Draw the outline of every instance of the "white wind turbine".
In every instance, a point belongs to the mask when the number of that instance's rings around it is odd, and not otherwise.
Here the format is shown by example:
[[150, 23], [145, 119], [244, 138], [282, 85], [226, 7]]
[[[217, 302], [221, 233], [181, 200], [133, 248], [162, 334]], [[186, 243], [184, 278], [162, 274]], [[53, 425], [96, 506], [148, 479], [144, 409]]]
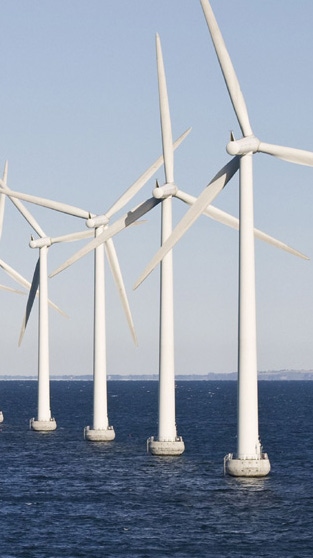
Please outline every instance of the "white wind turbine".
[[[20, 274], [5, 262], [2, 260], [0, 260], [0, 267], [16, 282], [21, 285], [30, 292], [31, 290], [31, 283], [28, 281]], [[4, 193], [0, 193], [0, 239], [2, 234], [4, 212], [5, 198], [6, 197]], [[8, 164], [6, 161], [3, 176], [1, 183], [3, 188], [7, 189], [7, 180], [8, 168]], [[66, 316], [54, 303], [48, 300], [48, 304], [63, 315]], [[26, 292], [14, 290], [7, 287], [1, 286], [1, 288], [7, 290], [12, 291], [17, 293], [26, 294]], [[0, 417], [3, 421], [3, 414], [1, 414]], [[19, 209], [19, 202], [17, 202], [17, 206]]]
[[[181, 455], [185, 448], [182, 436], [177, 436], [176, 425], [175, 402], [175, 377], [174, 354], [174, 312], [173, 289], [173, 262], [172, 251], [169, 251], [161, 263], [160, 276], [160, 314], [159, 337], [159, 387], [158, 436], [149, 438], [147, 442], [147, 449], [154, 455]], [[164, 65], [160, 39], [157, 33], [156, 38], [157, 72], [158, 78], [160, 116], [164, 163], [165, 184], [161, 187], [157, 186], [153, 191], [153, 195], [157, 200], [162, 200], [161, 211], [161, 247], [172, 233], [172, 198], [176, 197], [186, 202], [190, 202], [189, 196], [177, 188], [174, 178], [174, 154], [172, 144], [172, 133], [170, 113]], [[237, 172], [236, 164], [231, 172]], [[228, 179], [232, 176], [230, 171]]]
[[238, 353], [238, 421], [237, 454], [235, 459], [231, 453], [225, 459], [226, 470], [229, 474], [237, 476], [264, 476], [270, 471], [270, 464], [267, 454], [263, 454], [259, 438], [258, 425], [257, 361], [256, 325], [255, 282], [254, 248], [253, 227], [253, 183], [252, 160], [254, 153], [261, 152], [298, 164], [313, 166], [313, 153], [306, 151], [261, 142], [253, 133], [250, 123], [248, 113], [238, 80], [214, 15], [208, 0], [200, 0], [229, 94], [243, 137], [236, 142], [233, 138], [227, 146], [228, 154], [240, 156], [240, 235], [239, 258], [239, 330]]
[[[154, 455], [179, 455], [183, 453], [185, 448], [182, 437], [177, 435], [175, 408], [175, 376], [174, 353], [174, 313], [173, 290], [173, 265], [172, 252], [170, 251], [162, 262], [160, 273], [160, 305], [159, 344], [159, 392], [158, 437], [150, 437], [147, 442], [147, 449]], [[154, 198], [162, 200], [161, 209], [161, 245], [172, 232], [172, 196], [178, 191], [174, 181], [174, 157], [171, 124], [170, 114], [164, 66], [159, 35], [156, 35], [157, 66], [161, 128], [164, 164], [165, 183], [160, 189], [157, 185], [153, 192]]]
[[[294, 163], [313, 166], [313, 152], [268, 144], [259, 141], [252, 133], [245, 104], [236, 75], [208, 0], [200, 0], [207, 21], [214, 45], [235, 112], [244, 137], [238, 141], [232, 140], [227, 147], [227, 152], [240, 158], [240, 238], [239, 261], [239, 330], [238, 353], [238, 438], [236, 459], [231, 453], [225, 457], [226, 472], [235, 476], [264, 476], [270, 472], [270, 464], [267, 454], [263, 454], [258, 433], [257, 365], [256, 354], [255, 272], [254, 260], [252, 155], [256, 152], [263, 152]], [[213, 200], [222, 188], [211, 184], [201, 195], [174, 230], [172, 235], [147, 266], [135, 286], [140, 284], [181, 237], [203, 211], [206, 203], [206, 195]]]
[[[109, 441], [114, 439], [115, 435], [113, 427], [109, 427], [107, 405], [106, 342], [105, 319], [105, 294], [104, 271], [104, 248], [100, 244], [95, 248], [94, 261], [94, 349], [93, 353], [94, 391], [93, 428], [87, 427], [83, 431], [85, 438], [92, 441]], [[118, 211], [136, 194], [163, 163], [163, 156], [161, 156], [143, 173], [113, 205], [104, 215], [97, 216], [70, 205], [10, 190], [10, 196], [74, 216], [87, 219], [87, 226], [95, 230], [84, 233], [77, 233], [81, 238], [95, 234], [96, 239], [105, 233], [110, 217]], [[109, 263], [135, 343], [137, 343], [133, 323], [120, 269], [113, 242], [109, 235], [105, 243], [105, 250]], [[76, 233], [74, 238], [72, 234], [54, 239], [45, 238], [30, 242], [32, 247], [38, 247], [44, 242], [52, 243], [52, 242], [76, 239]], [[176, 149], [187, 135], [187, 130], [174, 144], [172, 149]], [[4, 193], [8, 193], [6, 186], [3, 181], [0, 181]], [[160, 202], [152, 200], [155, 205]]]
[[[12, 191], [8, 187], [4, 181], [1, 181], [2, 193], [8, 196], [16, 207], [40, 238], [37, 240], [31, 240], [30, 245], [33, 248], [39, 248], [39, 255], [30, 289], [19, 341], [21, 343], [32, 307], [39, 286], [38, 342], [38, 414], [37, 419], [31, 419], [30, 424], [31, 428], [36, 431], [50, 431], [56, 429], [56, 420], [51, 416], [50, 403], [49, 355], [49, 333], [48, 310], [49, 305], [56, 306], [48, 300], [48, 288], [47, 255], [49, 246], [56, 242], [70, 241], [77, 240], [88, 235], [88, 231], [81, 233], [73, 233], [52, 239], [46, 236], [41, 227], [23, 204], [17, 199], [11, 196]], [[18, 281], [17, 274], [2, 263], [2, 267]], [[56, 307], [65, 317], [67, 315]]]

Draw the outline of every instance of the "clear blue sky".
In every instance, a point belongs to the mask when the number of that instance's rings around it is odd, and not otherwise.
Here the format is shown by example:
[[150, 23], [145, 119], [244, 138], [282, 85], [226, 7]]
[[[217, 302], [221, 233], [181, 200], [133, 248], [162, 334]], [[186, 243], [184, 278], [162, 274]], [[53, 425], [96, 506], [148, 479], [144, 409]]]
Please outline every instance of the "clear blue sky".
[[[0, 63], [1, 73], [0, 102], [0, 166], [9, 159], [9, 187], [62, 201], [99, 213], [104, 212], [123, 191], [161, 154], [161, 147], [155, 55], [155, 32], [160, 34], [167, 77], [174, 138], [191, 125], [193, 130], [175, 155], [175, 177], [178, 187], [196, 196], [229, 158], [225, 150], [231, 130], [241, 136], [198, 0], [149, 0], [52, 0], [30, 1], [2, 0], [1, 5]], [[312, 101], [313, 4], [310, 0], [290, 1], [212, 0], [212, 5], [239, 78], [255, 134], [267, 142], [313, 150]], [[174, 250], [176, 373], [230, 372], [237, 369], [237, 318], [238, 234], [202, 216]], [[258, 369], [313, 368], [313, 265], [256, 241], [258, 348]], [[159, 274], [157, 269], [135, 293], [131, 287], [156, 250], [160, 240], [160, 213], [158, 207], [144, 225], [122, 232], [115, 240], [133, 314], [140, 347], [134, 348], [108, 269], [107, 281], [108, 374], [158, 373], [158, 336]], [[255, 197], [255, 226], [313, 257], [313, 169], [297, 166], [260, 154], [254, 157]], [[51, 374], [92, 374], [93, 258], [89, 255], [49, 282], [50, 297], [70, 315], [69, 321], [50, 311]], [[35, 374], [37, 370], [37, 303], [21, 348], [16, 347], [26, 299], [0, 291], [1, 364], [0, 374]], [[0, 256], [30, 280], [38, 254], [28, 247], [31, 231], [12, 205], [7, 202]], [[28, 205], [46, 234], [53, 236], [85, 228], [84, 222]], [[238, 177], [234, 178], [214, 204], [238, 216]], [[80, 246], [53, 246], [49, 252], [49, 271], [53, 270]], [[131, 207], [150, 196], [154, 178], [132, 202]], [[180, 201], [174, 199], [174, 222], [178, 221], [186, 209]], [[0, 270], [0, 284], [14, 285]], [[155, 176], [163, 183], [162, 169]]]

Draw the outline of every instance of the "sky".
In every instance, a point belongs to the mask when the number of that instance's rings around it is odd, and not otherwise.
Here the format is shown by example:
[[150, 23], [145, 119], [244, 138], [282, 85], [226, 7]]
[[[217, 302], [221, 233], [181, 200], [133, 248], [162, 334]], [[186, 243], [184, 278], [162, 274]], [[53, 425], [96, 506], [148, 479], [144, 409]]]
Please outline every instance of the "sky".
[[[166, 73], [174, 139], [191, 125], [193, 131], [175, 153], [175, 181], [179, 188], [196, 197], [230, 158], [225, 149], [231, 131], [241, 136], [198, 0], [131, 0], [28, 0], [2, 0], [1, 5], [0, 63], [1, 73], [0, 104], [0, 168], [9, 161], [8, 185], [12, 189], [62, 201], [98, 214], [104, 213], [161, 153], [161, 143], [154, 34], [160, 34]], [[313, 169], [291, 164], [260, 153], [254, 156], [254, 188], [255, 226], [311, 257], [307, 262], [256, 240], [256, 262], [258, 370], [313, 369], [313, 221]], [[212, 5], [243, 91], [254, 133], [265, 142], [313, 150], [312, 121], [312, 97], [313, 3], [308, 0], [262, 0], [212, 0]], [[238, 272], [238, 233], [202, 215], [174, 249], [175, 367], [177, 374], [229, 373], [237, 370]], [[114, 238], [136, 328], [138, 348], [133, 343], [108, 267], [106, 271], [107, 374], [154, 374], [158, 373], [159, 271], [155, 270], [135, 292], [132, 287], [160, 244], [160, 207], [146, 216], [146, 222], [122, 232]], [[89, 255], [49, 281], [49, 297], [69, 315], [69, 320], [50, 309], [50, 371], [52, 375], [92, 374], [93, 300], [93, 254]], [[21, 348], [17, 344], [27, 297], [0, 291], [0, 324], [1, 338], [0, 375], [35, 375], [37, 371], [37, 302], [34, 307]], [[30, 280], [39, 254], [28, 246], [32, 230], [8, 200], [6, 204], [3, 232], [0, 244], [0, 257]], [[28, 208], [49, 237], [85, 229], [84, 221], [27, 204]], [[238, 174], [214, 202], [215, 206], [238, 217]], [[51, 246], [49, 253], [49, 273], [55, 269], [84, 243]], [[163, 167], [116, 218], [150, 196], [156, 179], [164, 183]], [[174, 225], [183, 216], [187, 206], [173, 199]], [[0, 284], [15, 287], [14, 282], [0, 269]]]

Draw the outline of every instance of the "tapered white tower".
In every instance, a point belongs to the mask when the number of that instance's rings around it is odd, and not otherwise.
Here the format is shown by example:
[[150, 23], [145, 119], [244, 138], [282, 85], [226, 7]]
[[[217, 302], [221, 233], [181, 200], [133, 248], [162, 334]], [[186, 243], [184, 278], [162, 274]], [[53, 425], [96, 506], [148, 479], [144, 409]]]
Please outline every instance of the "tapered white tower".
[[[105, 273], [104, 246], [103, 244], [95, 249], [94, 254], [94, 339], [93, 362], [93, 427], [86, 426], [84, 430], [84, 436], [87, 441], [106, 442], [114, 440], [115, 436], [114, 427], [109, 425], [107, 395], [107, 379], [106, 338], [105, 305]], [[104, 227], [99, 227], [95, 229], [95, 236], [100, 235]]]
[[50, 402], [50, 382], [49, 359], [49, 330], [48, 307], [48, 284], [47, 257], [48, 247], [43, 245], [40, 249], [39, 264], [39, 305], [38, 328], [38, 417], [30, 420], [30, 427], [36, 431], [50, 431], [55, 430], [57, 426], [56, 421], [51, 415]]
[[239, 240], [239, 297], [238, 370], [237, 455], [229, 454], [225, 457], [224, 466], [227, 473], [233, 476], [266, 476], [270, 471], [270, 464], [267, 454], [263, 453], [259, 437], [258, 413], [257, 360], [256, 311], [255, 280], [254, 235], [253, 181], [252, 153], [248, 153], [240, 160], [240, 217]]

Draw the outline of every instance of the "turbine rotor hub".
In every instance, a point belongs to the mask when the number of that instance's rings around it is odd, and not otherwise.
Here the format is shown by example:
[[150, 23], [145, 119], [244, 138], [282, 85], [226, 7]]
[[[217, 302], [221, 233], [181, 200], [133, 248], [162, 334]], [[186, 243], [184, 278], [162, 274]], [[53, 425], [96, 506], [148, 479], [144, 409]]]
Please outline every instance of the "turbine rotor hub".
[[45, 238], [33, 239], [29, 242], [29, 246], [32, 248], [37, 248], [50, 247], [52, 243], [51, 238], [49, 237], [43, 237]]
[[89, 228], [98, 228], [98, 227], [107, 225], [109, 222], [109, 218], [105, 215], [100, 215], [98, 216], [92, 217], [87, 220], [86, 222], [86, 226]]
[[257, 152], [260, 144], [260, 140], [253, 135], [252, 136], [248, 136], [238, 140], [230, 141], [227, 145], [226, 149], [229, 154], [234, 156], [237, 155], [244, 155], [252, 152], [253, 153]]
[[164, 199], [171, 196], [176, 195], [178, 189], [174, 183], [167, 183], [160, 187], [155, 187], [152, 192], [152, 195], [157, 199]]

